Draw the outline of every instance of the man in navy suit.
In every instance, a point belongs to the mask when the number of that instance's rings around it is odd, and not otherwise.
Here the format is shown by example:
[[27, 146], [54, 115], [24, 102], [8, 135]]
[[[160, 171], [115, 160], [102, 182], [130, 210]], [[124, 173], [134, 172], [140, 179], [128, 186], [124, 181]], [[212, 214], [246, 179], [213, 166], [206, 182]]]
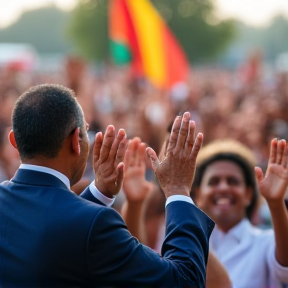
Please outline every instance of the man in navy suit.
[[193, 180], [196, 158], [203, 139], [202, 134], [194, 135], [195, 125], [187, 111], [182, 117], [176, 117], [168, 146], [166, 157], [161, 163], [152, 148], [147, 148], [147, 153], [151, 160], [153, 168], [167, 199], [166, 206], [166, 237], [163, 244], [161, 256], [142, 244], [130, 234], [121, 217], [111, 206], [122, 185], [124, 177], [124, 167], [123, 160], [127, 147], [127, 139], [122, 128], [116, 134], [114, 126], [109, 125], [104, 134], [100, 133], [96, 134], [93, 152], [93, 163], [96, 180], [87, 187], [80, 197], [70, 191], [70, 187], [79, 181], [84, 171], [89, 151], [89, 144], [86, 131], [87, 127], [82, 110], [72, 91], [62, 86], [45, 84], [33, 87], [19, 98], [13, 110], [13, 129], [9, 135], [10, 142], [19, 152], [22, 163], [13, 178], [0, 184], [0, 287], [205, 287], [206, 266], [208, 251], [208, 240], [215, 223], [195, 206], [189, 196], [190, 188]]

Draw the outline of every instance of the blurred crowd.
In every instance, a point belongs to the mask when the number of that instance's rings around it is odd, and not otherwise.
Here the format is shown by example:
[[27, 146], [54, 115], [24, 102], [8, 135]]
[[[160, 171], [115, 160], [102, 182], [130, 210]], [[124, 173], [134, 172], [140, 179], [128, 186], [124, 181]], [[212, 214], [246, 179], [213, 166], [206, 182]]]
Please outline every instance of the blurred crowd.
[[[138, 136], [158, 153], [164, 140], [167, 128], [176, 115], [182, 111], [190, 111], [199, 131], [204, 132], [204, 145], [216, 139], [231, 138], [238, 140], [249, 147], [254, 152], [259, 166], [265, 169], [267, 164], [270, 140], [275, 137], [287, 139], [288, 131], [288, 115], [285, 110], [288, 105], [288, 78], [287, 73], [267, 72], [258, 54], [254, 54], [240, 69], [227, 70], [216, 67], [192, 67], [188, 80], [182, 83], [178, 83], [168, 91], [163, 91], [152, 86], [143, 79], [133, 77], [128, 67], [115, 67], [107, 65], [96, 69], [78, 57], [67, 57], [62, 70], [50, 72], [44, 71], [24, 71], [15, 65], [0, 68], [0, 181], [10, 179], [18, 167], [19, 163], [18, 155], [9, 144], [7, 133], [11, 127], [11, 112], [18, 97], [31, 86], [42, 83], [58, 83], [66, 86], [74, 90], [78, 100], [83, 108], [86, 120], [90, 127], [91, 144], [97, 131], [102, 131], [109, 124], [114, 124], [116, 129], [125, 128], [128, 138]], [[88, 182], [94, 177], [89, 162], [85, 176]]]

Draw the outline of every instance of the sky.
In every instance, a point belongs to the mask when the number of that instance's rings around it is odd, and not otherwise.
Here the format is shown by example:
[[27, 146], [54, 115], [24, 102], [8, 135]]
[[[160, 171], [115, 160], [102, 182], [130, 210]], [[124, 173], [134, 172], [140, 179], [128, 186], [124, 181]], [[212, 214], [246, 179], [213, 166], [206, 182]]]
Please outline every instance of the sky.
[[280, 13], [288, 18], [288, 0], [213, 0], [217, 4], [219, 8], [219, 14], [223, 17], [233, 17], [239, 19], [248, 24], [255, 26], [263, 26], [267, 25], [274, 16]]
[[7, 26], [12, 23], [18, 19], [22, 12], [40, 7], [51, 4], [55, 4], [57, 7], [68, 10], [73, 8], [77, 2], [77, 0], [0, 0], [0, 28]]
[[[235, 18], [241, 20], [247, 24], [255, 26], [263, 26], [269, 23], [275, 14], [281, 13], [288, 17], [288, 0], [213, 0], [218, 10], [218, 14], [220, 18]], [[73, 8], [76, 4], [78, 0], [0, 0], [0, 28], [4, 27], [16, 21], [23, 11], [40, 7], [45, 5], [54, 4], [60, 8], [68, 10]]]

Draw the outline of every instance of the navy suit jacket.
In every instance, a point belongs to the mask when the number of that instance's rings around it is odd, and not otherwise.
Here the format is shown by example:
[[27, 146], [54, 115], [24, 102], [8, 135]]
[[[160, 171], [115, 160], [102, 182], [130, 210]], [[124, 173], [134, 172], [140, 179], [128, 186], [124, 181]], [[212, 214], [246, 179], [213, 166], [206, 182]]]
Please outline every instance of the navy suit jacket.
[[162, 257], [142, 244], [130, 234], [120, 215], [114, 209], [99, 204], [87, 187], [80, 197], [71, 192], [60, 180], [52, 175], [35, 171], [19, 169], [12, 180], [4, 182], [0, 185], [0, 287], [156, 287], [205, 287], [205, 270], [208, 254], [208, 240], [215, 223], [194, 205], [181, 201], [176, 201], [167, 205], [166, 212], [166, 236], [162, 249]]

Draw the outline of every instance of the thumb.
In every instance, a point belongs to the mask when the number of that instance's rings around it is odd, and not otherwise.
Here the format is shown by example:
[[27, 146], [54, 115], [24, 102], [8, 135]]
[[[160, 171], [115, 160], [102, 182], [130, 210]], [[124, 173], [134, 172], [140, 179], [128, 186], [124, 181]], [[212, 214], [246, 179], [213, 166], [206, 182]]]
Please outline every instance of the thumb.
[[150, 147], [146, 148], [146, 150], [147, 154], [150, 159], [150, 160], [152, 167], [152, 168], [155, 174], [157, 167], [158, 167], [160, 162], [157, 156], [155, 151], [151, 148]]
[[263, 180], [264, 176], [262, 169], [259, 167], [255, 167], [254, 169], [256, 177], [258, 183]]

